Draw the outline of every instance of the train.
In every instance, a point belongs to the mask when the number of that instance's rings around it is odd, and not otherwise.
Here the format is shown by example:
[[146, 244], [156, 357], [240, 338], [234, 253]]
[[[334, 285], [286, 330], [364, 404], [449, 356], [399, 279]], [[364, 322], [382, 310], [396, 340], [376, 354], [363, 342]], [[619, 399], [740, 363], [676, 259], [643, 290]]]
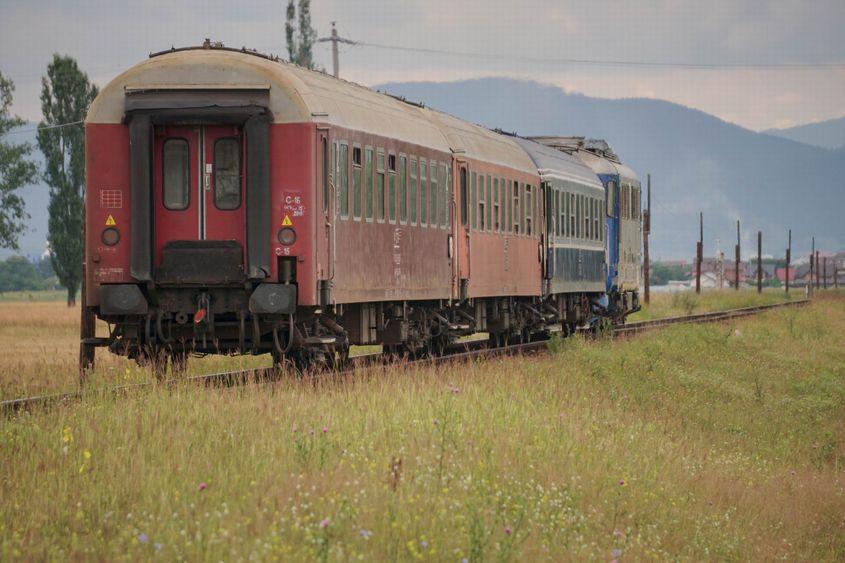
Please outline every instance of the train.
[[[576, 137], [552, 136], [528, 138], [479, 126], [440, 111], [246, 49], [233, 49], [209, 43], [155, 53], [110, 81], [93, 101], [85, 121], [86, 162], [85, 239], [80, 367], [90, 370], [97, 346], [154, 366], [159, 374], [183, 371], [190, 356], [209, 354], [271, 354], [275, 364], [289, 363], [301, 368], [343, 366], [353, 345], [381, 345], [387, 353], [417, 357], [442, 354], [461, 338], [485, 333], [493, 346], [529, 341], [609, 323], [621, 323], [638, 308], [641, 271], [640, 182], [605, 142]], [[109, 324], [109, 336], [95, 336], [96, 318]]]

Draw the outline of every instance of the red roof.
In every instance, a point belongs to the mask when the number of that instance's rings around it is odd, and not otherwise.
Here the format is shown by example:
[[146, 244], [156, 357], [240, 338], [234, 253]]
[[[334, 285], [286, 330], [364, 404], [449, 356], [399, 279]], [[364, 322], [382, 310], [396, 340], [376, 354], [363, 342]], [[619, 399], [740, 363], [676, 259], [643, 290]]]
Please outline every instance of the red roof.
[[[782, 282], [782, 283], [786, 281], [787, 268], [783, 267], [776, 267], [776, 276], [778, 280]], [[796, 271], [795, 267], [790, 266], [789, 271], [789, 281], [794, 281], [796, 278]]]

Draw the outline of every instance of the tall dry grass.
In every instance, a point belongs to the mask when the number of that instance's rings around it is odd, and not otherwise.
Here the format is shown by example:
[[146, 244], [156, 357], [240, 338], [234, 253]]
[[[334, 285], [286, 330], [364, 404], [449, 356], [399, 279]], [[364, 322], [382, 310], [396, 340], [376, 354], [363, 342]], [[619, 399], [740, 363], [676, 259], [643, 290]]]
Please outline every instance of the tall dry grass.
[[[30, 395], [74, 390], [78, 388], [78, 346], [80, 312], [78, 307], [66, 308], [63, 292], [18, 292], [0, 296], [0, 350], [4, 351], [0, 356], [0, 400]], [[689, 311], [700, 312], [775, 302], [785, 299], [780, 292], [767, 292], [760, 296], [752, 291], [708, 291], [697, 297], [691, 294], [652, 294], [652, 304], [630, 318], [636, 320], [685, 314]], [[135, 363], [111, 354], [103, 348], [96, 351], [96, 368], [88, 377], [88, 386], [149, 381], [152, 377], [148, 369], [138, 367]], [[189, 363], [189, 374], [200, 374], [271, 365], [270, 357], [266, 356], [211, 356], [203, 358], [192, 358]], [[106, 336], [109, 328], [105, 323], [97, 322], [97, 336]], [[374, 351], [372, 347], [364, 347], [365, 351]]]
[[845, 297], [828, 295], [806, 308], [781, 310], [723, 325], [681, 326], [621, 342], [565, 340], [554, 355], [372, 371], [341, 380], [329, 378], [226, 390], [193, 387], [159, 388], [120, 398], [108, 395], [2, 422], [0, 442], [0, 559], [390, 560], [759, 559], [842, 559], [845, 555], [845, 389]]

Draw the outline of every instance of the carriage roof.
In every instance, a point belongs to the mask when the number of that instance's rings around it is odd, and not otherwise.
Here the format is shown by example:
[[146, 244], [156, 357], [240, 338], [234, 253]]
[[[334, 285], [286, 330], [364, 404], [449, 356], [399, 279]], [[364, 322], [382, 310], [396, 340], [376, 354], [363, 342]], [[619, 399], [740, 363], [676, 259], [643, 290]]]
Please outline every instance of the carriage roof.
[[316, 122], [362, 131], [446, 152], [462, 153], [466, 156], [536, 174], [530, 158], [510, 139], [503, 139], [492, 131], [445, 114], [386, 95], [347, 81], [248, 51], [213, 47], [197, 47], [169, 51], [153, 56], [129, 69], [115, 78], [104, 88], [91, 106], [86, 123], [121, 123], [125, 117], [127, 92], [153, 91], [216, 90], [265, 91], [269, 96], [268, 108], [274, 123]]

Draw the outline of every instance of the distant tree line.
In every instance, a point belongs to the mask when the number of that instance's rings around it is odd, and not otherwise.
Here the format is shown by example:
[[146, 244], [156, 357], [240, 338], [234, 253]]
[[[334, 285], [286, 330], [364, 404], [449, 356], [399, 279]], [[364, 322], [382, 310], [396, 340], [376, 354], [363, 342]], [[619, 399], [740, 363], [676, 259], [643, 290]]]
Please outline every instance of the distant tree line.
[[21, 256], [12, 256], [4, 261], [0, 261], [0, 293], [15, 291], [51, 290], [60, 288], [60, 284], [49, 258], [41, 258], [33, 261]]
[[691, 271], [690, 266], [678, 264], [667, 264], [659, 262], [651, 262], [649, 277], [650, 284], [655, 286], [662, 285], [667, 285], [669, 281], [689, 279]]

